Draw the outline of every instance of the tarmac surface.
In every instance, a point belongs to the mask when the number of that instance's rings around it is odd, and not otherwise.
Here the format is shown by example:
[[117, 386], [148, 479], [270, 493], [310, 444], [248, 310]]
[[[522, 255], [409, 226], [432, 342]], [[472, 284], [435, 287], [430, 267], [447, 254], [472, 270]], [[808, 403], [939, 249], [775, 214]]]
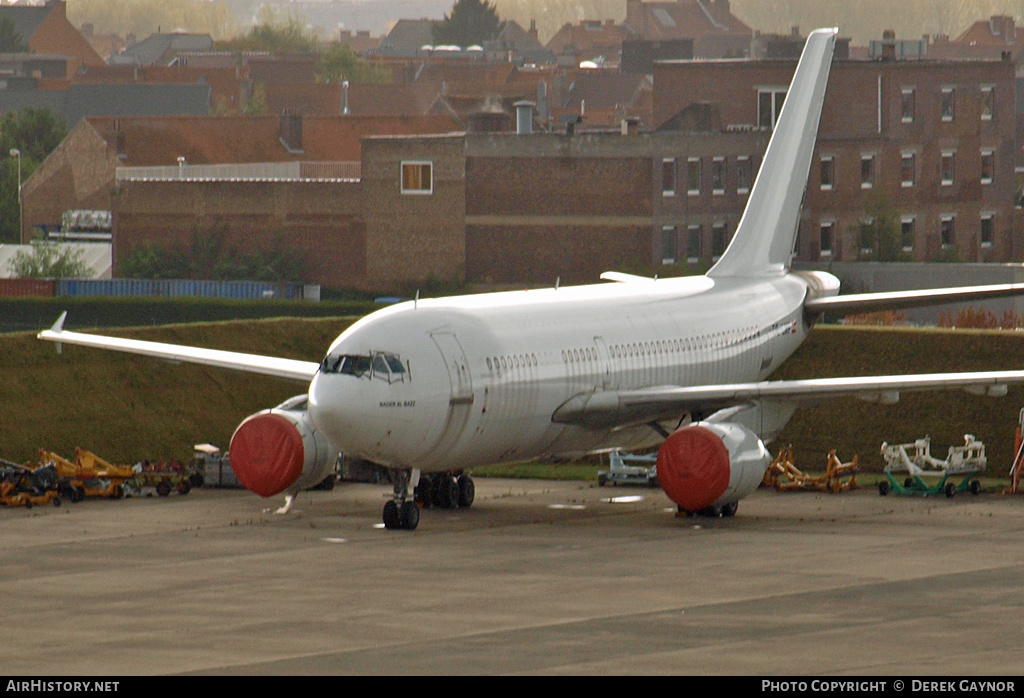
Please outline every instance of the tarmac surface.
[[733, 519], [677, 518], [661, 490], [595, 486], [588, 483], [477, 478], [477, 501], [470, 510], [425, 509], [416, 532], [380, 529], [380, 511], [391, 487], [344, 482], [331, 492], [305, 492], [287, 516], [264, 511], [282, 502], [232, 490], [195, 490], [187, 496], [133, 498], [0, 511], [0, 586], [5, 592], [0, 649], [7, 675], [43, 676], [411, 674], [651, 674], [931, 676], [1020, 675], [1024, 628], [1024, 498], [990, 493], [927, 498], [880, 497], [874, 488], [840, 494], [758, 492], [743, 501]]

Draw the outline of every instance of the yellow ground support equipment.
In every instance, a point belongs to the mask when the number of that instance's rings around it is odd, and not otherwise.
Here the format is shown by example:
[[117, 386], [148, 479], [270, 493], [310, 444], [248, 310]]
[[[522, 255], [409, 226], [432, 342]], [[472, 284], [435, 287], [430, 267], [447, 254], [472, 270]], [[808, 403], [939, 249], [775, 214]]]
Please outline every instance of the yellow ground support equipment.
[[112, 465], [90, 452], [76, 447], [76, 459], [74, 463], [55, 453], [39, 449], [39, 460], [41, 467], [52, 463], [58, 476], [67, 480], [64, 484], [66, 496], [74, 502], [80, 501], [86, 497], [107, 497], [118, 499], [124, 495], [124, 482], [134, 474], [130, 467]]
[[835, 449], [831, 450], [827, 457], [825, 474], [813, 476], [800, 471], [794, 464], [792, 444], [781, 450], [779, 454], [772, 462], [764, 475], [763, 484], [781, 491], [791, 491], [802, 490], [807, 491], [840, 492], [858, 488], [855, 475], [859, 472], [858, 457], [855, 455], [852, 461], [844, 464], [837, 458]]
[[58, 478], [53, 467], [41, 467], [35, 469], [8, 461], [0, 461], [0, 504], [10, 507], [23, 506], [27, 508], [47, 504], [60, 506], [61, 500], [58, 490]]

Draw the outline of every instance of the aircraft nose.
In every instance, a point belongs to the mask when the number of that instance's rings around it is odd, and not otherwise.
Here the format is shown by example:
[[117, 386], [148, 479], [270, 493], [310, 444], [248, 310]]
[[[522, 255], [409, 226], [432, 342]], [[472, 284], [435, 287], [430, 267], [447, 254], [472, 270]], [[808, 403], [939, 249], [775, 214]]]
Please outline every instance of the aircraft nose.
[[360, 394], [361, 381], [350, 376], [318, 373], [310, 384], [309, 393], [309, 415], [317, 429], [336, 447], [348, 453], [358, 453], [364, 451], [368, 436], [372, 440], [372, 421]]

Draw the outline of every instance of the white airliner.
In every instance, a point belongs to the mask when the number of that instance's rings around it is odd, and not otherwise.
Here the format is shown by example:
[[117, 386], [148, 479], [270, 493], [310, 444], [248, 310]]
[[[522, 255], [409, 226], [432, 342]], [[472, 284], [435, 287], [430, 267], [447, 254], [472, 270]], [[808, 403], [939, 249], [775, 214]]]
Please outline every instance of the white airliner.
[[588, 452], [618, 446], [634, 449], [659, 445], [658, 482], [682, 512], [734, 515], [738, 501], [757, 488], [771, 459], [763, 443], [776, 435], [801, 402], [850, 395], [887, 403], [897, 401], [900, 391], [956, 387], [993, 395], [1005, 394], [1007, 383], [1024, 382], [1024, 371], [770, 381], [765, 378], [796, 350], [821, 312], [852, 312], [1022, 294], [1024, 284], [839, 296], [839, 280], [824, 272], [793, 273], [789, 269], [837, 31], [817, 30], [809, 36], [740, 224], [727, 250], [706, 276], [656, 280], [611, 273], [604, 284], [405, 302], [374, 313], [353, 324], [333, 342], [322, 362], [307, 362], [83, 334], [63, 330], [64, 315], [39, 338], [242, 370], [309, 382], [307, 394], [244, 420], [230, 441], [231, 462], [240, 481], [259, 495], [293, 494], [322, 480], [339, 451], [392, 469], [395, 493], [382, 512], [387, 528], [416, 529], [422, 504], [469, 506], [473, 499], [473, 482], [464, 472], [474, 466]]

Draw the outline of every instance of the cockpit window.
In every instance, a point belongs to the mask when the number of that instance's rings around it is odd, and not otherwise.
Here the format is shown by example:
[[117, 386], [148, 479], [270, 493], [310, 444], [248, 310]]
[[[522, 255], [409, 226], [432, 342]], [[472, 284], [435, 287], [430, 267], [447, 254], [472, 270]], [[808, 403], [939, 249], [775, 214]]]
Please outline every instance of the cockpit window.
[[321, 372], [326, 373], [335, 373], [384, 380], [390, 383], [397, 382], [404, 382], [407, 371], [405, 366], [398, 355], [390, 352], [372, 352], [365, 355], [341, 354], [327, 354], [321, 365]]

